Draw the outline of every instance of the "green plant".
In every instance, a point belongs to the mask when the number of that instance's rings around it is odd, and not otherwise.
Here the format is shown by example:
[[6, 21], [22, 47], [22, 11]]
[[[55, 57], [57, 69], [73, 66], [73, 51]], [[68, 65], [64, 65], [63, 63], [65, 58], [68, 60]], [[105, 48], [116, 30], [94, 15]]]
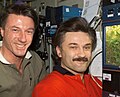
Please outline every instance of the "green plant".
[[113, 25], [115, 26], [110, 26], [106, 28], [106, 60], [107, 64], [112, 64], [113, 65], [120, 66], [120, 25]]

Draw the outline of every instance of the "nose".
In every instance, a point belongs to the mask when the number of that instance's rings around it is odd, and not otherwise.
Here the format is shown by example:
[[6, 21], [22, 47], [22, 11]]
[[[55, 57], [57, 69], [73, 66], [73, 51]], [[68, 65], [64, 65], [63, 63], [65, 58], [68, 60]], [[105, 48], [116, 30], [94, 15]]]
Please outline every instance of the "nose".
[[24, 31], [22, 33], [22, 30], [19, 34], [19, 41], [24, 42], [26, 42], [26, 35]]
[[85, 52], [83, 48], [79, 48], [77, 52], [77, 56], [84, 57], [85, 57]]

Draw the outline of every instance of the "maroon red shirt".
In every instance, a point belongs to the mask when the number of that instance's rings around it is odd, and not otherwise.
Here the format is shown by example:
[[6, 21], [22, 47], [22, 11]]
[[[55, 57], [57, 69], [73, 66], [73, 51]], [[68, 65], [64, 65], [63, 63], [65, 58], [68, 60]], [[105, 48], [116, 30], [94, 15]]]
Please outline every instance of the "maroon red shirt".
[[84, 76], [84, 84], [82, 81], [80, 75], [71, 75], [67, 73], [65, 74], [60, 73], [62, 72], [57, 71], [53, 71], [52, 73], [48, 75], [41, 81], [39, 83], [34, 89], [32, 96], [33, 97], [102, 97], [102, 82], [98, 79], [94, 77], [90, 76], [92, 75], [86, 74]]

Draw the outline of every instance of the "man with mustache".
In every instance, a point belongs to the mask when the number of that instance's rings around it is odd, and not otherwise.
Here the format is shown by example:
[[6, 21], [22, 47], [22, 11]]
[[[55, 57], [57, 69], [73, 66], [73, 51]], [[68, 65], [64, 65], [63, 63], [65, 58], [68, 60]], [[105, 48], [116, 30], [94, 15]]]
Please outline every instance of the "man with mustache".
[[55, 48], [54, 52], [53, 53], [56, 57], [53, 58], [58, 60], [54, 63], [56, 64], [52, 73], [47, 76], [36, 86], [33, 92], [32, 97], [102, 97], [102, 84], [100, 80], [95, 77], [94, 77], [86, 72], [90, 64], [89, 64], [91, 60], [92, 52], [95, 48], [97, 39], [96, 38], [96, 34], [94, 29], [90, 27], [89, 23], [84, 18], [80, 17], [74, 17], [62, 23], [59, 27], [53, 38], [53, 44]]

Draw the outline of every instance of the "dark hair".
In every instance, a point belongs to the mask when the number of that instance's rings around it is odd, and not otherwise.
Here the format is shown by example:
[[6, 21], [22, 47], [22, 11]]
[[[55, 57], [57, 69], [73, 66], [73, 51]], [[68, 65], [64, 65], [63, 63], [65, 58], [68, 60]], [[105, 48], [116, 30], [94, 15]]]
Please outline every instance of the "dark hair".
[[53, 44], [54, 46], [53, 53], [56, 57], [57, 56], [56, 53], [56, 49], [55, 51], [56, 46], [62, 47], [61, 46], [62, 42], [64, 41], [64, 37], [66, 33], [73, 32], [81, 32], [88, 33], [88, 34], [90, 37], [92, 41], [92, 51], [95, 49], [96, 45], [96, 41], [97, 41], [96, 37], [96, 33], [94, 29], [91, 27], [90, 26], [86, 19], [82, 17], [74, 17], [72, 18], [68, 19], [70, 20], [65, 21], [62, 23], [61, 24], [58, 29], [53, 38]]
[[6, 22], [9, 15], [9, 14], [13, 14], [27, 16], [33, 19], [35, 25], [35, 29], [37, 27], [38, 23], [38, 17], [36, 11], [34, 11], [34, 9], [26, 4], [11, 4], [13, 5], [8, 5], [10, 6], [6, 7], [2, 14], [1, 19], [1, 24], [2, 28], [5, 28]]
[[62, 23], [59, 27], [53, 38], [53, 45], [56, 47], [57, 46], [61, 47], [62, 42], [64, 41], [64, 37], [66, 33], [71, 32], [81, 32], [79, 31], [83, 32], [88, 33], [92, 41], [92, 50], [94, 50], [96, 46], [96, 34], [95, 30], [91, 27], [90, 26], [88, 22], [87, 22], [85, 18], [81, 17], [73, 17], [75, 18], [70, 18], [70, 19]]

